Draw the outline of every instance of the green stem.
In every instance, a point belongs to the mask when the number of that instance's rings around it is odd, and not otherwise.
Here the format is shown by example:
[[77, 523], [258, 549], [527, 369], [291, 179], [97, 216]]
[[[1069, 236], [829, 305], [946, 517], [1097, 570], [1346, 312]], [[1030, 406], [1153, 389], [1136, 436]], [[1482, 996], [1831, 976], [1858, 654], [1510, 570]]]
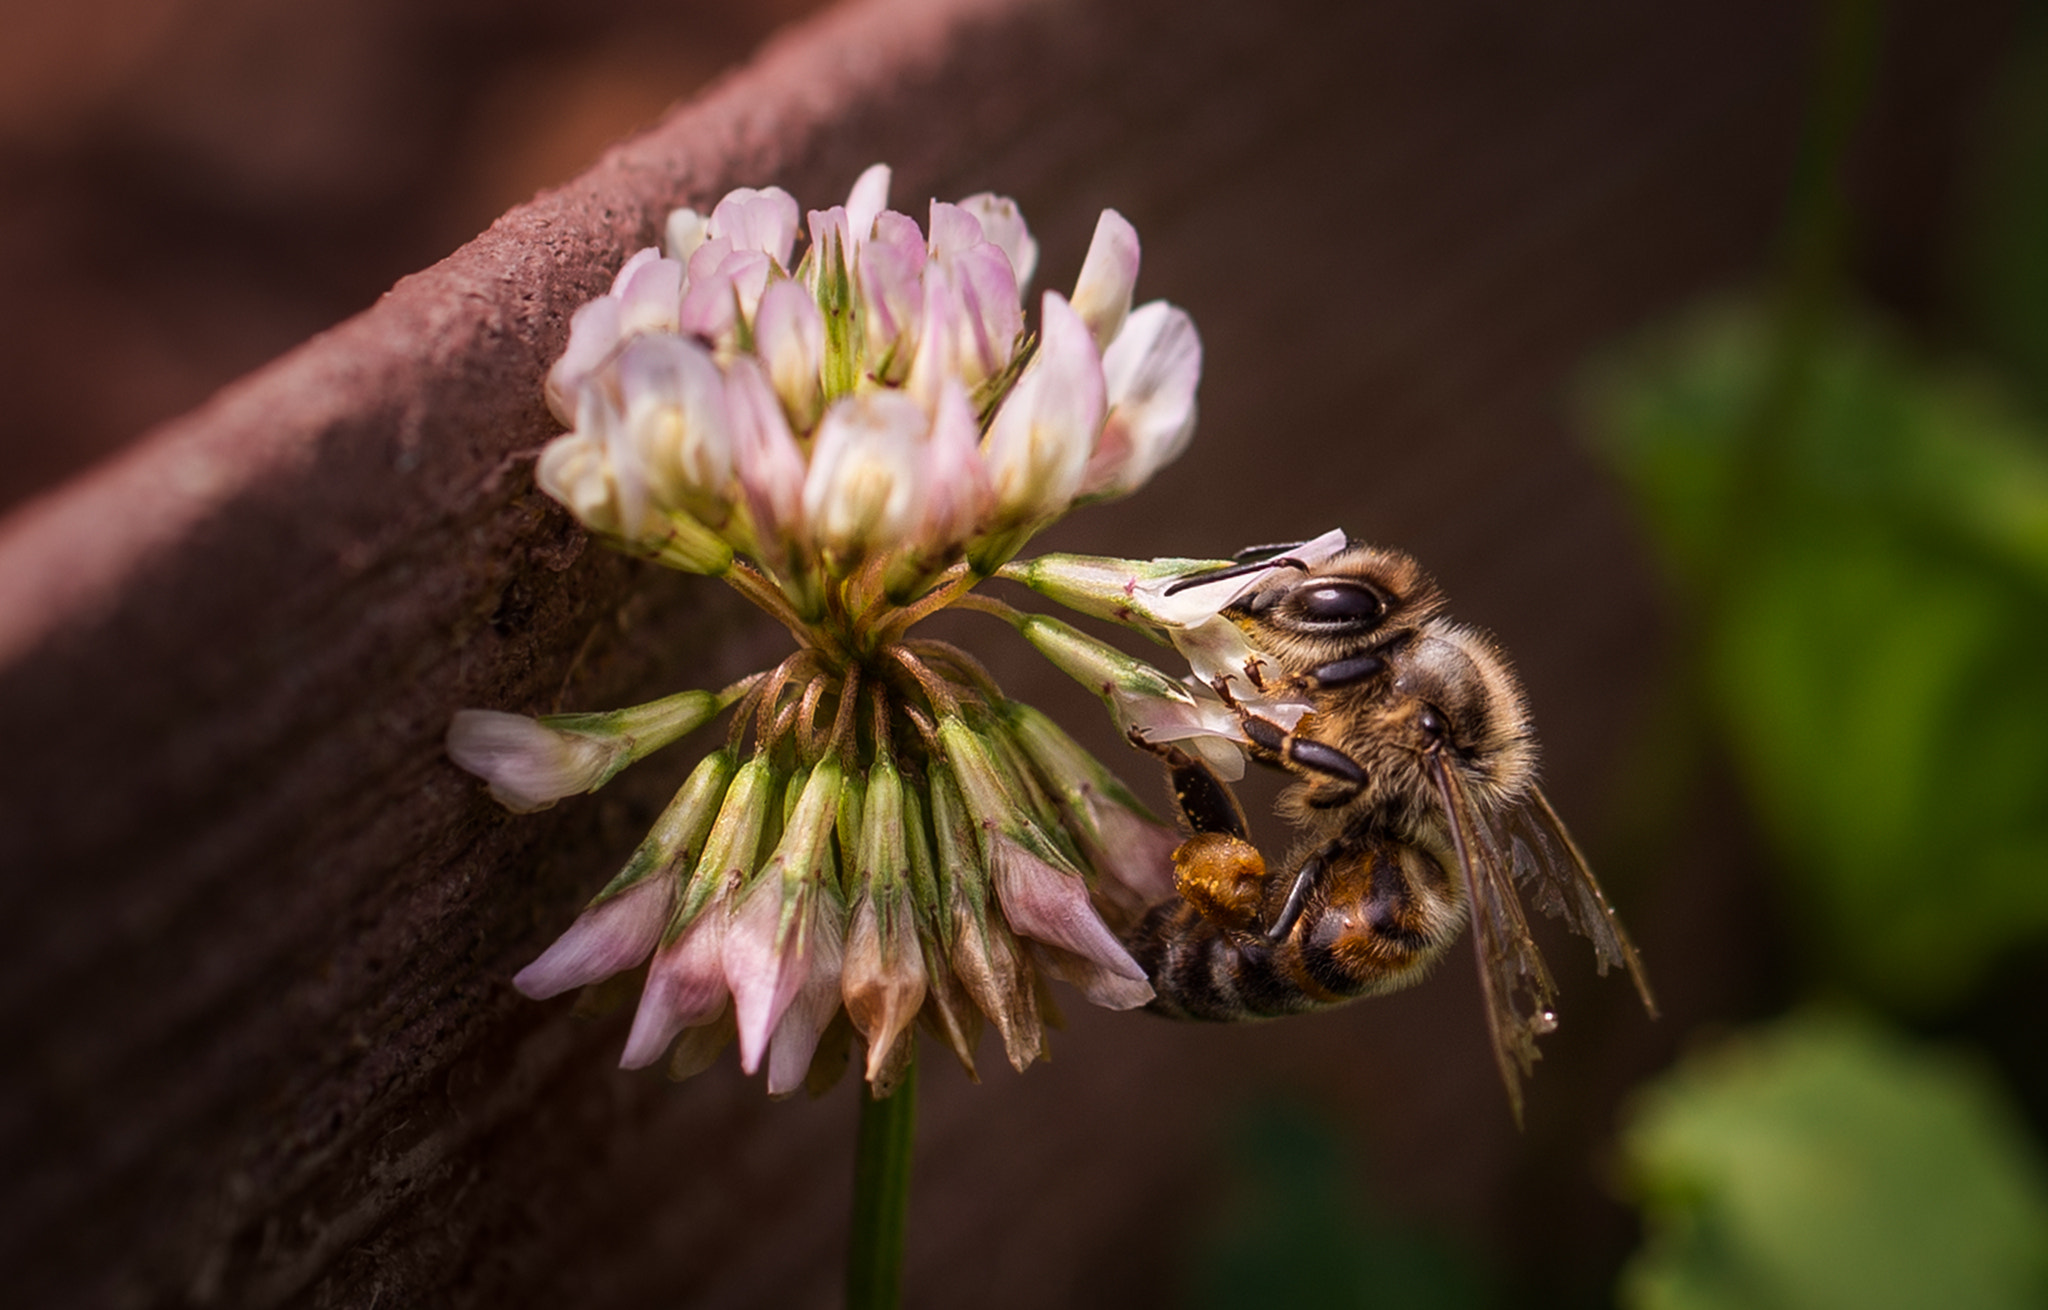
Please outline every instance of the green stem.
[[894, 1093], [879, 1101], [863, 1086], [854, 1183], [854, 1195], [847, 1265], [846, 1304], [849, 1310], [894, 1310], [901, 1302], [905, 1225], [916, 1114], [916, 1066], [914, 1055]]

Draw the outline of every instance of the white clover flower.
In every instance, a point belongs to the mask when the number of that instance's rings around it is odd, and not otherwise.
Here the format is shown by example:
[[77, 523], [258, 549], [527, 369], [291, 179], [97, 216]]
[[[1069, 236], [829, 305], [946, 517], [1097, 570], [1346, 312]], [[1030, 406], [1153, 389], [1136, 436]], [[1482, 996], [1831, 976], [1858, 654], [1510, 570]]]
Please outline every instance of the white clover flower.
[[1005, 698], [969, 654], [910, 630], [955, 604], [1003, 613], [1054, 662], [1098, 691], [1123, 729], [1154, 742], [1182, 742], [1232, 777], [1243, 769], [1238, 717], [1205, 681], [1180, 682], [1054, 619], [1019, 615], [973, 590], [999, 570], [1084, 611], [1166, 631], [1202, 669], [1232, 677], [1225, 607], [1243, 585], [1174, 587], [1203, 561], [1011, 561], [1032, 535], [1080, 503], [1133, 492], [1184, 448], [1193, 426], [1202, 347], [1187, 314], [1160, 301], [1131, 308], [1141, 255], [1135, 229], [1104, 210], [1071, 297], [1044, 292], [1032, 325], [1022, 291], [1037, 273], [1038, 245], [1014, 200], [989, 192], [928, 206], [925, 225], [889, 207], [890, 169], [864, 171], [841, 204], [807, 211], [779, 187], [731, 191], [708, 210], [676, 209], [662, 226], [662, 244], [630, 256], [606, 293], [573, 315], [567, 348], [546, 377], [547, 403], [571, 427], [540, 453], [535, 482], [608, 544], [661, 565], [719, 577], [780, 620], [799, 648], [775, 668], [718, 693], [690, 692], [621, 712], [540, 719], [464, 710], [449, 728], [448, 753], [511, 809], [536, 809], [585, 790], [738, 702], [725, 746], [705, 757], [625, 868], [514, 983], [540, 998], [645, 965], [646, 979], [620, 1062], [688, 1076], [730, 1044], [776, 1096], [825, 1078], [857, 1034], [866, 1081], [884, 1095], [913, 1068], [918, 1018], [973, 1072], [980, 1026], [991, 1023], [1020, 1070], [1045, 1052], [1044, 979], [1068, 982], [1092, 1003], [1122, 1010], [1147, 1004], [1152, 989], [1118, 934], [1172, 890], [1176, 834], [1045, 716]]

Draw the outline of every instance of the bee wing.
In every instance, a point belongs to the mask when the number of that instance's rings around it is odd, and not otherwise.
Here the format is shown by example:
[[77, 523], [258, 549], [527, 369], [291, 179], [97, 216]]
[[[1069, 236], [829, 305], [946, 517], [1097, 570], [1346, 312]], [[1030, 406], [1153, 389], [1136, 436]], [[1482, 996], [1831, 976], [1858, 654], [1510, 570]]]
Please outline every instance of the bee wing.
[[1535, 1038], [1555, 1029], [1555, 986], [1534, 941], [1507, 863], [1507, 850], [1479, 816], [1454, 772], [1437, 757], [1430, 757], [1429, 772], [1441, 800], [1467, 896], [1481, 985], [1495, 1058], [1508, 1093], [1511, 1110], [1519, 1126], [1523, 1114], [1519, 1079], [1530, 1071], [1539, 1054]]
[[1575, 843], [1540, 789], [1533, 789], [1528, 799], [1494, 818], [1492, 837], [1506, 855], [1515, 879], [1531, 889], [1536, 906], [1550, 917], [1562, 919], [1575, 931], [1593, 942], [1601, 976], [1616, 964], [1626, 968], [1647, 1011], [1654, 1017], [1658, 1012], [1640, 958]]

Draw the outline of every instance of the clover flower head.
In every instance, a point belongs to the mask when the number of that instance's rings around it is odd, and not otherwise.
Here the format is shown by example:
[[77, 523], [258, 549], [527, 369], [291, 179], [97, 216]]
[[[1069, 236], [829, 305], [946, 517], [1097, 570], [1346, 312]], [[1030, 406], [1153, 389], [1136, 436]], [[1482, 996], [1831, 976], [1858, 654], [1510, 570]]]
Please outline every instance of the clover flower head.
[[[928, 206], [923, 221], [889, 208], [890, 170], [876, 164], [836, 206], [806, 211], [780, 187], [738, 188], [709, 208], [670, 213], [659, 245], [630, 255], [605, 294], [579, 309], [543, 390], [567, 430], [541, 452], [535, 482], [605, 543], [652, 562], [724, 580], [783, 624], [797, 649], [775, 667], [716, 692], [687, 692], [621, 712], [529, 718], [474, 709], [455, 716], [447, 749], [511, 810], [533, 810], [599, 786], [635, 760], [729, 710], [725, 742], [701, 761], [619, 874], [514, 984], [546, 998], [644, 964], [646, 978], [621, 1063], [696, 1073], [729, 1044], [776, 1096], [828, 1081], [859, 1037], [864, 1077], [885, 1093], [907, 1070], [920, 1024], [973, 1071], [984, 1022], [1020, 1070], [1044, 1053], [1048, 978], [1112, 1009], [1144, 1006], [1153, 993], [1118, 934], [1171, 890], [1175, 830], [1157, 821], [1108, 769], [1039, 712], [1006, 697], [967, 651], [912, 634], [918, 622], [949, 606], [991, 611], [1102, 697], [1122, 731], [1156, 742], [1183, 742], [1233, 777], [1243, 766], [1225, 609], [1237, 589], [1168, 587], [1200, 562], [1014, 558], [1033, 535], [1077, 505], [1132, 493], [1184, 448], [1194, 427], [1202, 346], [1187, 313], [1160, 300], [1133, 306], [1141, 244], [1127, 219], [1105, 210], [1072, 291], [1028, 295], [1039, 248], [1016, 202], [990, 192]], [[1060, 621], [1015, 610], [974, 590], [999, 572], [1087, 613], [1164, 632], [1193, 660], [1198, 675], [1181, 682]]]

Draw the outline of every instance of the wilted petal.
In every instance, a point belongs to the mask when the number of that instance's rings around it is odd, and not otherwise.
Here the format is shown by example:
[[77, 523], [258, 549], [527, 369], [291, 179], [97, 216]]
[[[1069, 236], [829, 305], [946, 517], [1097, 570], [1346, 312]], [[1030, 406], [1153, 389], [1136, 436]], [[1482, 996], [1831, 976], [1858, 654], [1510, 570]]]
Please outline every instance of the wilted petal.
[[888, 896], [879, 910], [876, 895], [864, 896], [853, 913], [847, 938], [842, 985], [846, 1012], [869, 1046], [865, 1076], [875, 1082], [899, 1039], [922, 1007], [926, 993], [926, 975], [907, 889]]
[[754, 1073], [771, 1035], [815, 968], [823, 967], [812, 956], [829, 949], [835, 999], [843, 910], [823, 918], [821, 881], [831, 873], [830, 849], [843, 775], [836, 757], [828, 756], [811, 769], [787, 818], [781, 841], [729, 921], [721, 959], [737, 1011], [743, 1069]]
[[728, 994], [721, 957], [726, 919], [724, 903], [714, 901], [681, 935], [655, 953], [620, 1064], [630, 1070], [649, 1066], [658, 1059], [682, 1030], [710, 1023], [726, 1008]]
[[1057, 868], [1006, 835], [994, 834], [989, 843], [990, 872], [1006, 919], [1015, 932], [1067, 950], [1096, 963], [1112, 973], [1128, 979], [1143, 980], [1146, 975], [1102, 921], [1090, 902], [1085, 881], [1077, 872]]
[[760, 252], [787, 270], [798, 228], [799, 208], [794, 198], [780, 188], [771, 186], [763, 189], [737, 188], [727, 194], [714, 209], [708, 224], [708, 234], [712, 239], [729, 239], [734, 250]]
[[544, 999], [602, 979], [640, 964], [653, 949], [670, 912], [675, 884], [673, 877], [655, 877], [644, 880], [583, 912], [565, 933], [539, 957], [513, 977], [513, 986], [531, 999]]
[[786, 943], [799, 949], [785, 950], [778, 943], [778, 929], [784, 911], [781, 879], [764, 876], [748, 891], [731, 918], [721, 949], [722, 967], [735, 1004], [743, 1068], [750, 1074], [757, 1070], [769, 1039], [809, 975], [809, 963], [801, 951], [804, 935], [796, 934]]
[[613, 774], [629, 747], [621, 738], [555, 730], [530, 717], [488, 710], [467, 709], [456, 712], [446, 736], [446, 751], [456, 764], [488, 782], [493, 798], [513, 812], [525, 813], [547, 808], [563, 797], [592, 790]]
[[1195, 395], [1202, 364], [1201, 344], [1190, 317], [1176, 307], [1155, 301], [1136, 310], [1104, 353], [1103, 363], [1108, 411], [1102, 435], [1083, 481], [1085, 494], [1120, 496], [1137, 488], [1184, 450], [1194, 431], [1196, 416]]
[[763, 293], [755, 325], [755, 349], [767, 368], [769, 379], [796, 429], [807, 430], [817, 421], [822, 401], [821, 368], [825, 353], [826, 337], [824, 318], [812, 294], [796, 281], [778, 280]]
[[1155, 992], [1147, 980], [1128, 978], [1107, 969], [1095, 962], [1056, 947], [1034, 942], [1030, 947], [1032, 955], [1039, 968], [1048, 975], [1077, 988], [1090, 1003], [1106, 1009], [1125, 1010], [1141, 1008], [1154, 999]]
[[930, 420], [914, 400], [900, 391], [878, 390], [857, 393], [834, 402], [819, 425], [803, 495], [804, 514], [815, 544], [840, 561], [855, 559], [872, 550], [886, 550], [903, 540], [916, 522], [925, 437]]
[[1038, 244], [1031, 236], [1020, 209], [1012, 199], [984, 191], [960, 201], [958, 207], [978, 220], [984, 238], [1002, 250], [1012, 265], [1016, 283], [1020, 291], [1028, 285], [1034, 273], [1038, 257]]
[[805, 948], [806, 972], [793, 999], [775, 1027], [768, 1049], [767, 1089], [770, 1095], [784, 1095], [803, 1085], [821, 1036], [840, 1007], [843, 924], [840, 911], [823, 895], [815, 899]]
[[1104, 389], [1099, 355], [1085, 325], [1057, 293], [1047, 292], [1042, 303], [1043, 343], [992, 421], [984, 446], [1000, 517], [1011, 522], [1029, 522], [1064, 512], [1078, 491], [1104, 412]]
[[1105, 349], [1124, 327], [1140, 265], [1140, 248], [1137, 233], [1130, 223], [1113, 209], [1103, 210], [1075, 287], [1072, 306], [1089, 328], [1099, 349]]
[[1018, 943], [1000, 919], [983, 918], [962, 900], [952, 906], [954, 938], [951, 954], [952, 970], [976, 1005], [998, 1029], [1008, 1061], [1020, 1072], [1038, 1059], [1044, 1048], [1043, 1022], [1038, 1009], [1031, 970]]

